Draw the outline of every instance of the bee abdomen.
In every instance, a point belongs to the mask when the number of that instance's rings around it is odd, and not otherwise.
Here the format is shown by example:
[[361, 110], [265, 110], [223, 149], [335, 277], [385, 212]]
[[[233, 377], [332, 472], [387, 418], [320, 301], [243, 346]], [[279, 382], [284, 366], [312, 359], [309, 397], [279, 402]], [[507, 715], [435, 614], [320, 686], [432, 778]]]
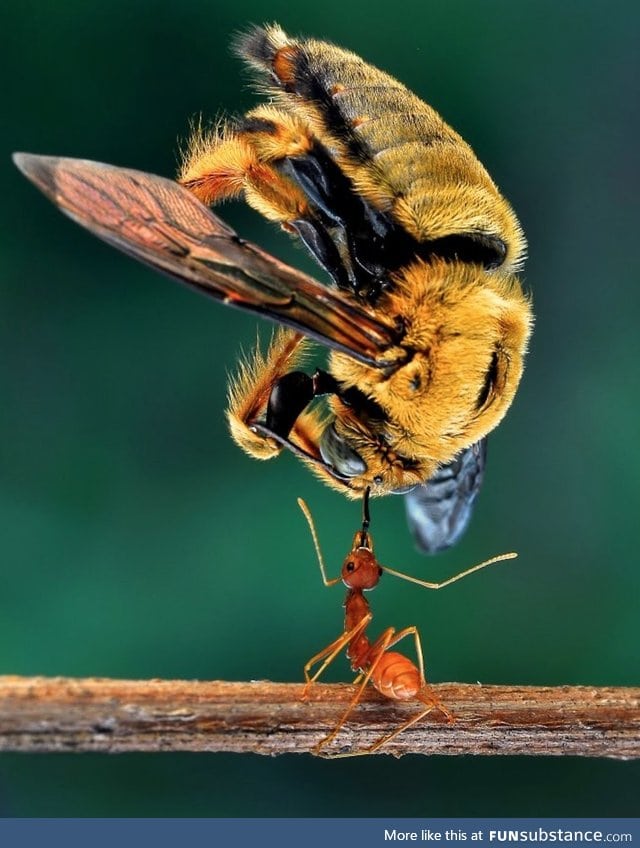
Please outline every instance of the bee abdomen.
[[459, 136], [445, 124], [436, 111], [391, 76], [366, 63], [356, 54], [323, 41], [290, 39], [279, 26], [271, 26], [252, 30], [238, 41], [237, 48], [242, 57], [259, 70], [268, 72], [274, 82], [285, 91], [311, 103], [319, 109], [327, 129], [345, 142], [351, 151], [365, 157], [370, 157], [389, 147], [405, 141], [420, 140], [424, 145], [445, 138], [458, 142]]
[[518, 269], [524, 255], [526, 243], [515, 215], [468, 144], [433, 109], [394, 78], [361, 60], [357, 55], [322, 41], [290, 39], [279, 26], [254, 29], [237, 43], [238, 51], [249, 63], [270, 76], [284, 107], [307, 123], [310, 137], [314, 137], [348, 179], [356, 194], [419, 244], [429, 244], [452, 237], [458, 238], [453, 248], [445, 242], [444, 257], [482, 263], [488, 268]]

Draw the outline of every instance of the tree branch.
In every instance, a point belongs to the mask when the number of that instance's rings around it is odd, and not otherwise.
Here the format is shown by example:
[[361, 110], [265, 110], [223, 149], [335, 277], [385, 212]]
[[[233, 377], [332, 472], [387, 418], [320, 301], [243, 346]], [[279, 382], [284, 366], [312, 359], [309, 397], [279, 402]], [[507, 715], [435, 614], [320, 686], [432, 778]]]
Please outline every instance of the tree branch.
[[[261, 682], [130, 681], [92, 678], [83, 679], [0, 676], [0, 750], [30, 752], [218, 751], [265, 754], [306, 753], [336, 726], [355, 690], [349, 685], [314, 685], [307, 701], [301, 701], [302, 685]], [[440, 684], [431, 688], [456, 718], [450, 725], [437, 710], [383, 746], [382, 753], [469, 754], [571, 755], [630, 759], [640, 757], [640, 688], [592, 687], [531, 687]], [[420, 708], [414, 702], [393, 703], [369, 689], [326, 754], [361, 750], [397, 728]]]

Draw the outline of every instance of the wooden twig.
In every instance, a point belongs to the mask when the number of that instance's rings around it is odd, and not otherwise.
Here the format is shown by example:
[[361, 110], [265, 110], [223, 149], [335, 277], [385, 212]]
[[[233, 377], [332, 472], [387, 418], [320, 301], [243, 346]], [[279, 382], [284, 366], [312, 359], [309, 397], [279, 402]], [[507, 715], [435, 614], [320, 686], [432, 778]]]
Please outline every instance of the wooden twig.
[[[141, 681], [0, 676], [0, 750], [30, 752], [226, 751], [267, 754], [306, 753], [335, 726], [354, 691], [349, 685], [314, 685], [307, 701], [301, 701], [302, 685], [261, 682], [244, 683], [146, 680]], [[381, 753], [468, 754], [572, 755], [628, 759], [640, 757], [640, 688], [548, 687], [491, 686], [463, 684], [439, 684], [432, 689], [456, 718], [451, 725], [436, 711], [383, 747]], [[367, 693], [327, 753], [361, 750], [397, 727], [416, 710], [416, 703], [391, 703], [372, 690]]]

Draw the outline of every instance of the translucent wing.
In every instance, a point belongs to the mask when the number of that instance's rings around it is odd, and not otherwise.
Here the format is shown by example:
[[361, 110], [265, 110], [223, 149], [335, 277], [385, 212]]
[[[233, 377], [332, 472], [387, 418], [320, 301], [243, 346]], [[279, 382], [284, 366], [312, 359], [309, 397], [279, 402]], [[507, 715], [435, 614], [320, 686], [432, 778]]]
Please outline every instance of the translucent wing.
[[369, 365], [380, 368], [393, 364], [384, 360], [384, 351], [395, 343], [396, 328], [371, 308], [347, 294], [326, 286], [274, 258], [256, 246], [243, 240], [186, 189], [174, 182], [155, 175], [84, 160], [14, 153], [14, 162], [26, 176], [69, 217], [108, 243], [141, 261], [229, 305], [256, 312], [301, 331], [326, 345]]
[[425, 483], [416, 487], [405, 496], [408, 523], [418, 547], [427, 554], [436, 553], [454, 545], [464, 533], [469, 523], [475, 502], [483, 481], [488, 440], [484, 438], [461, 453], [451, 462], [443, 466]]

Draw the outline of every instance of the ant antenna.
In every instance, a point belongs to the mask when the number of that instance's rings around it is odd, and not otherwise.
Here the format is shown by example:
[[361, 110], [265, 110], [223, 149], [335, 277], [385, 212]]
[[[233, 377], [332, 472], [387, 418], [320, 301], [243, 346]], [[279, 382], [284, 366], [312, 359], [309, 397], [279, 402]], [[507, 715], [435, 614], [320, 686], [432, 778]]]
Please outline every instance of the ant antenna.
[[306, 503], [302, 498], [298, 498], [297, 502], [305, 517], [309, 526], [317, 556], [319, 565], [321, 572], [324, 585], [328, 587], [336, 584], [342, 580], [340, 576], [333, 579], [328, 579], [324, 562], [314, 522], [310, 511]]
[[384, 571], [392, 575], [424, 587], [430, 589], [441, 589], [475, 572], [493, 564], [503, 561], [517, 558], [518, 554], [515, 552], [511, 552], [492, 557], [459, 573], [448, 579], [439, 583], [424, 581], [414, 577], [392, 569], [385, 566], [381, 566]]
[[369, 498], [370, 492], [370, 487], [366, 487], [363, 497], [363, 512], [361, 536], [361, 547], [366, 547], [369, 526], [370, 526]]

